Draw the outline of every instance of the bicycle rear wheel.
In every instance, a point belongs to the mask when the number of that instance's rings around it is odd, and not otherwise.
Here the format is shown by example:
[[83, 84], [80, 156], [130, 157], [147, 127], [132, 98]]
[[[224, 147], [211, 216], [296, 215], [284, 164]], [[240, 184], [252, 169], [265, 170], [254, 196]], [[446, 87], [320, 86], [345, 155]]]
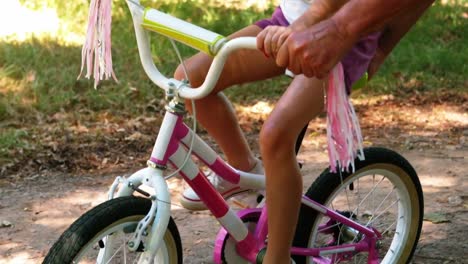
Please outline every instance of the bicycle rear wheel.
[[[366, 161], [356, 161], [356, 168], [355, 173], [331, 173], [327, 168], [307, 191], [306, 196], [366, 226], [373, 228], [382, 235], [382, 239], [378, 242], [378, 262], [387, 264], [394, 263], [408, 263], [411, 259], [417, 244], [421, 230], [423, 214], [423, 193], [417, 174], [409, 163], [397, 153], [383, 148], [367, 148], [365, 152]], [[295, 246], [320, 248], [325, 246], [344, 245], [359, 241], [363, 238], [362, 234], [351, 228], [340, 223], [335, 222], [328, 217], [302, 205], [294, 243]], [[320, 259], [321, 263], [367, 263], [368, 252], [342, 254], [331, 252]], [[308, 258], [295, 256], [296, 263], [316, 263], [313, 258]]]
[[[82, 216], [71, 225], [53, 246], [44, 260], [46, 264], [59, 263], [100, 263], [97, 259], [101, 249], [111, 250], [111, 258], [105, 263], [136, 263], [141, 254], [145, 249], [146, 242], [144, 237], [136, 252], [130, 252], [127, 247], [127, 243], [132, 236], [139, 222], [148, 212], [151, 206], [151, 200], [138, 197], [128, 196], [130, 197], [121, 197], [107, 201], [92, 209]], [[176, 225], [171, 217], [167, 230], [164, 236], [164, 241], [155, 258], [154, 263], [164, 263], [177, 264], [182, 263], [182, 248], [180, 236]], [[114, 243], [108, 243], [108, 237], [112, 237]]]

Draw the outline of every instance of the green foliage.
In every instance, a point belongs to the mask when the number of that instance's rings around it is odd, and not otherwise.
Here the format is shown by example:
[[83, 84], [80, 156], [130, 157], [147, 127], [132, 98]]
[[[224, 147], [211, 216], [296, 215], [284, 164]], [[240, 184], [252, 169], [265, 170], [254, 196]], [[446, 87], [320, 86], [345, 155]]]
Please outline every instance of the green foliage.
[[[25, 41], [0, 41], [0, 118], [10, 118], [21, 112], [28, 111], [38, 111], [47, 114], [62, 110], [69, 111], [77, 111], [84, 109], [95, 111], [103, 110], [138, 114], [147, 109], [147, 105], [155, 98], [162, 98], [162, 92], [150, 82], [142, 69], [138, 55], [131, 17], [124, 1], [114, 1], [113, 10], [113, 47], [114, 69], [120, 82], [106, 81], [101, 83], [98, 89], [94, 91], [92, 81], [84, 79], [77, 80], [81, 59], [81, 46], [66, 44], [54, 37], [32, 37]], [[152, 6], [206, 28], [226, 35], [250, 24], [271, 12], [271, 11], [246, 10], [239, 16], [239, 10], [207, 5], [202, 1], [192, 1], [171, 3], [167, 1], [153, 1], [144, 5]], [[23, 1], [28, 8], [39, 10], [44, 7], [54, 7], [62, 22], [61, 29], [84, 36], [88, 7], [87, 1], [66, 2], [55, 0]], [[155, 62], [164, 74], [170, 76], [179, 63], [169, 41], [154, 34], [152, 34], [152, 48]], [[179, 44], [183, 57], [194, 55], [196, 51]], [[26, 96], [29, 100], [23, 100]]]
[[7, 154], [10, 149], [15, 149], [27, 147], [27, 143], [25, 139], [29, 136], [28, 135], [25, 131], [18, 129], [8, 129], [1, 132], [0, 137], [0, 163], [2, 163], [1, 160], [2, 156], [8, 155]]
[[[57, 112], [65, 112], [74, 114], [89, 113], [90, 119], [99, 119], [99, 113], [105, 112], [105, 116], [129, 118], [144, 115], [149, 116], [160, 110], [159, 100], [163, 98], [161, 91], [148, 79], [141, 66], [138, 55], [131, 17], [124, 1], [113, 1], [113, 46], [114, 70], [119, 80], [118, 84], [112, 81], [103, 81], [97, 90], [93, 88], [93, 80], [77, 79], [80, 71], [81, 55], [81, 44], [84, 39], [89, 0], [72, 1], [52, 0], [20, 0], [24, 6], [34, 10], [54, 8], [60, 21], [58, 34], [33, 34], [27, 39], [0, 38], [0, 165], [10, 163], [20, 152], [22, 157], [40, 148], [41, 143], [34, 135], [34, 125], [40, 120], [47, 122]], [[358, 92], [364, 96], [374, 93], [396, 93], [403, 90], [423, 90], [436, 91], [441, 88], [466, 92], [468, 71], [468, 30], [466, 0], [451, 0], [448, 4], [436, 3], [415, 26], [389, 57], [379, 73], [370, 83], [369, 87]], [[227, 35], [270, 15], [274, 7], [263, 10], [240, 7], [243, 1], [235, 2], [237, 6], [227, 7], [219, 0], [196, 0], [190, 1], [172, 0], [142, 1], [145, 6], [151, 6], [221, 34]], [[274, 79], [243, 85], [235, 89], [229, 89], [225, 92], [231, 100], [238, 104], [248, 104], [259, 100], [274, 101], [281, 95], [290, 81], [286, 76]], [[163, 73], [170, 77], [179, 62], [169, 41], [151, 33], [153, 59]], [[184, 58], [197, 53], [190, 48], [178, 45]], [[30, 135], [19, 128], [25, 126]], [[60, 126], [68, 126], [61, 122]]]
[[[48, 115], [58, 111], [79, 111], [83, 109], [94, 111], [104, 110], [118, 114], [140, 115], [147, 111], [154, 111], [154, 107], [147, 107], [156, 99], [162, 98], [161, 91], [149, 81], [140, 64], [130, 15], [124, 1], [114, 1], [113, 12], [113, 52], [115, 71], [120, 82], [104, 81], [98, 89], [94, 90], [92, 81], [83, 79], [77, 80], [81, 58], [81, 47], [75, 42], [67, 42], [54, 36], [44, 37], [32, 37], [24, 41], [0, 40], [0, 118], [4, 120], [17, 117], [20, 113], [23, 118], [37, 111]], [[366, 91], [391, 93], [400, 88], [435, 89], [441, 88], [458, 89], [466, 88], [468, 52], [468, 28], [464, 1], [448, 4], [436, 3], [399, 45], [389, 58]], [[271, 14], [273, 6], [266, 10], [226, 8], [213, 1], [153, 1], [143, 1], [144, 6], [152, 6], [206, 28], [227, 35]], [[44, 0], [23, 1], [24, 5], [33, 9], [40, 9], [45, 6], [55, 8], [62, 23], [60, 31], [77, 34], [84, 39], [88, 7], [88, 0], [76, 1]], [[273, 80], [244, 85], [239, 89], [231, 89], [227, 93], [233, 101], [239, 103], [262, 99], [273, 100], [281, 94], [289, 82], [289, 78], [278, 78]], [[168, 41], [152, 33], [152, 48], [155, 62], [163, 73], [170, 76], [179, 62]], [[188, 57], [196, 52], [190, 48], [179, 45], [183, 56]]]
[[466, 78], [468, 74], [468, 28], [466, 1], [454, 1], [444, 5], [438, 0], [426, 13], [401, 42], [387, 59], [379, 73], [371, 83], [371, 89], [377, 89], [386, 93], [402, 88], [416, 88], [422, 90], [427, 90], [445, 88], [459, 90], [467, 89]]

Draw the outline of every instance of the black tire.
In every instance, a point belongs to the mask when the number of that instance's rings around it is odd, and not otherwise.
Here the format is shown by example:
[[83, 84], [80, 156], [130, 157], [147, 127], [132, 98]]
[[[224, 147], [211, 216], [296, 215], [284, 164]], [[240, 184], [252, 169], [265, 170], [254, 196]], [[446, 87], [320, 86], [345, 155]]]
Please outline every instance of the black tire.
[[[383, 148], [366, 148], [364, 161], [355, 160], [355, 173], [331, 173], [328, 168], [319, 176], [307, 191], [306, 196], [315, 201], [355, 219], [362, 224], [385, 225], [381, 230], [375, 227], [380, 232], [385, 231], [381, 246], [389, 245], [396, 253], [390, 253], [383, 259], [383, 252], [387, 253], [392, 251], [379, 250], [379, 261], [385, 260], [385, 263], [409, 263], [415, 250], [421, 232], [424, 206], [422, 189], [417, 174], [409, 162], [396, 152]], [[328, 218], [320, 214], [306, 206], [302, 204], [294, 241], [294, 246], [303, 247], [319, 247], [327, 246], [330, 240], [321, 243], [321, 236], [325, 237], [325, 232], [318, 232], [317, 229], [320, 223], [325, 223]], [[338, 224], [334, 227], [334, 243], [344, 244], [351, 241], [346, 241], [346, 236], [342, 230], [349, 230], [343, 224]], [[339, 210], [343, 207], [352, 200], [360, 199], [364, 200], [358, 203], [357, 209], [348, 205], [349, 210]], [[355, 194], [357, 188], [371, 189], [368, 195], [364, 197]], [[396, 202], [391, 203], [388, 208], [382, 206], [388, 198], [392, 196], [395, 189]], [[374, 212], [363, 211], [359, 208], [365, 204], [374, 204]], [[311, 260], [308, 260], [304, 257], [294, 256], [296, 263], [315, 263]], [[355, 263], [354, 261], [368, 258], [360, 253], [353, 256], [350, 263]], [[387, 225], [387, 217], [395, 215], [396, 220], [391, 225]], [[377, 187], [383, 187], [385, 191], [381, 193], [376, 192]], [[394, 236], [389, 243], [386, 238], [393, 232]], [[396, 213], [392, 213], [394, 203], [398, 206]], [[391, 184], [395, 185], [391, 191], [385, 187]], [[365, 181], [366, 172], [370, 175], [369, 181]], [[396, 232], [391, 228], [394, 223], [397, 230]], [[339, 196], [339, 191], [344, 191], [343, 196]], [[351, 239], [360, 239], [359, 234]], [[339, 263], [348, 263], [346, 260]], [[389, 258], [395, 258], [389, 262]], [[341, 233], [337, 235], [335, 231]], [[384, 175], [379, 177], [375, 175]]]
[[[74, 260], [85, 249], [97, 251], [98, 247], [93, 248], [92, 245], [103, 245], [104, 237], [109, 234], [116, 235], [120, 234], [116, 228], [122, 227], [122, 235], [132, 234], [135, 229], [136, 225], [148, 212], [151, 206], [151, 201], [147, 199], [138, 197], [129, 196], [113, 199], [105, 202], [92, 209], [83, 215], [77, 220], [66, 230], [52, 247], [45, 259], [43, 263], [52, 264], [75, 263]], [[180, 236], [177, 227], [171, 217], [164, 239], [171, 264], [178, 264], [182, 263], [182, 246]], [[127, 252], [125, 256], [129, 257], [140, 254], [144, 247], [144, 243], [142, 243], [136, 253]], [[99, 238], [98, 243], [91, 245], [90, 242]], [[121, 263], [117, 259], [117, 263]], [[109, 262], [114, 263], [115, 261]]]

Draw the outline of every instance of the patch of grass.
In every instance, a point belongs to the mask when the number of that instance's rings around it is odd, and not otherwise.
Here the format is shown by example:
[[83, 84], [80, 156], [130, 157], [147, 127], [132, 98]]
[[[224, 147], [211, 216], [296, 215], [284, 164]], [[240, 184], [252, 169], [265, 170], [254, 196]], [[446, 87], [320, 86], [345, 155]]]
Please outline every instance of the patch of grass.
[[[69, 44], [54, 37], [41, 37], [33, 36], [29, 39], [21, 42], [12, 40], [0, 41], [0, 117], [5, 118], [14, 118], [16, 113], [28, 110], [49, 114], [59, 111], [77, 111], [84, 109], [95, 111], [102, 110], [140, 115], [148, 109], [147, 105], [156, 98], [163, 98], [162, 92], [149, 81], [140, 64], [131, 18], [124, 1], [115, 1], [113, 8], [113, 48], [114, 70], [120, 82], [119, 85], [111, 81], [103, 81], [97, 90], [92, 89], [93, 82], [85, 79], [77, 80], [81, 59], [81, 49], [79, 45]], [[227, 35], [271, 13], [273, 7], [264, 11], [250, 9], [242, 11], [241, 17], [238, 9], [221, 7], [215, 2], [207, 5], [205, 1], [176, 2], [172, 1], [152, 1], [146, 6], [154, 6], [162, 10], [206, 28]], [[54, 7], [63, 23], [60, 29], [84, 36], [88, 7], [86, 1], [70, 2], [51, 0], [37, 0], [23, 3], [30, 8], [39, 9], [45, 6]], [[152, 33], [152, 48], [155, 62], [163, 73], [170, 76], [179, 63], [169, 41]], [[187, 57], [197, 53], [193, 49], [179, 45], [183, 56]]]
[[26, 140], [28, 138], [28, 134], [24, 130], [18, 129], [5, 129], [0, 135], [0, 160], [1, 160], [3, 156], [8, 155], [10, 149], [18, 149], [23, 148], [28, 146], [28, 144]]
[[463, 92], [467, 90], [468, 63], [468, 33], [467, 2], [462, 0], [455, 0], [444, 4], [438, 1], [428, 10], [387, 59], [379, 73], [371, 83], [371, 88], [384, 93], [392, 93], [399, 89], [435, 90], [442, 88]]
[[[56, 38], [32, 38], [22, 42], [8, 41], [0, 43], [0, 117], [5, 118], [14, 118], [15, 113], [21, 113], [38, 111], [45, 114], [53, 113], [61, 110], [74, 111], [85, 109], [93, 111], [108, 110], [139, 115], [148, 110], [147, 105], [156, 98], [162, 98], [162, 92], [150, 82], [141, 67], [137, 51], [132, 22], [124, 1], [115, 1], [113, 8], [113, 52], [115, 71], [121, 83], [117, 84], [112, 81], [102, 82], [97, 91], [92, 88], [92, 81], [84, 80], [76, 80], [81, 60], [81, 47], [77, 45], [64, 44]], [[424, 16], [390, 56], [367, 90], [372, 92], [391, 93], [402, 88], [433, 89], [444, 88], [461, 90], [466, 86], [466, 81], [468, 54], [468, 32], [467, 19], [463, 17], [463, 1], [443, 5], [438, 2]], [[144, 3], [206, 28], [227, 35], [264, 17], [269, 15], [274, 7], [263, 11], [254, 9], [238, 10], [234, 8], [220, 7], [217, 2], [195, 1], [183, 2], [173, 1], [151, 2]], [[55, 7], [59, 16], [63, 22], [62, 28], [83, 36], [85, 28], [86, 13], [88, 7], [86, 1], [65, 3], [55, 0], [37, 0], [26, 4], [32, 8], [38, 8], [45, 5]], [[226, 92], [234, 102], [240, 103], [247, 100], [277, 99], [289, 82], [287, 78], [274, 79], [276, 80], [244, 85], [239, 89], [232, 89]], [[152, 33], [152, 48], [155, 62], [166, 75], [171, 75], [179, 62], [169, 42]], [[183, 56], [188, 57], [196, 52], [190, 48], [179, 45]]]
[[[30, 126], [38, 116], [51, 116], [58, 112], [93, 112], [130, 117], [145, 115], [150, 117], [160, 110], [159, 100], [163, 98], [162, 92], [147, 77], [140, 64], [131, 18], [124, 1], [113, 1], [113, 47], [114, 70], [120, 82], [106, 81], [102, 82], [97, 90], [93, 89], [93, 81], [77, 78], [81, 61], [81, 48], [79, 38], [84, 39], [88, 7], [88, 1], [37, 0], [33, 1], [22, 0], [25, 6], [38, 10], [45, 6], [54, 8], [61, 21], [59, 35], [54, 34], [42, 36], [33, 35], [25, 40], [16, 40], [12, 38], [0, 38], [0, 146], [0, 158], [8, 153], [8, 149], [15, 148], [24, 144], [26, 135], [18, 132], [16, 124], [13, 128], [8, 123], [16, 123], [20, 120]], [[435, 91], [441, 88], [452, 91], [466, 92], [468, 71], [468, 33], [466, 0], [455, 0], [446, 5], [437, 1], [402, 41], [390, 56], [368, 88], [358, 92], [365, 96], [371, 93], [397, 93], [402, 90]], [[157, 1], [143, 1], [144, 6], [152, 6], [198, 25], [219, 33], [227, 35], [270, 15], [274, 8], [272, 4], [265, 10], [250, 8], [241, 10], [235, 7], [222, 5], [222, 1], [185, 1], [173, 0]], [[282, 94], [290, 81], [286, 76], [271, 80], [242, 85], [238, 88], [226, 90], [226, 94], [235, 104], [250, 104], [258, 100], [274, 101]], [[179, 62], [169, 42], [155, 34], [151, 34], [152, 41], [153, 59], [163, 73], [170, 76]], [[182, 55], [187, 57], [197, 53], [193, 49], [179, 45]], [[71, 35], [73, 41], [67, 41]]]

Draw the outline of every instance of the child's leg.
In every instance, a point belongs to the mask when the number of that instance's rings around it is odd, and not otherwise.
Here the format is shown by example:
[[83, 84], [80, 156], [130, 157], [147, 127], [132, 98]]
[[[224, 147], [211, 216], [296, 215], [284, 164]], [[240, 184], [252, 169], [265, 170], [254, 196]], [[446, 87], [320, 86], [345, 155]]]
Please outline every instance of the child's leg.
[[[273, 59], [267, 58], [258, 50], [238, 50], [229, 57], [223, 70], [220, 79], [213, 92], [208, 96], [196, 102], [197, 118], [219, 145], [225, 154], [229, 163], [236, 168], [247, 171], [254, 166], [255, 159], [248, 145], [238, 124], [235, 113], [230, 103], [220, 91], [234, 84], [238, 84], [270, 78], [284, 73], [284, 68], [277, 67]], [[202, 84], [207, 73], [212, 60], [209, 56], [203, 53], [200, 53], [186, 60], [186, 64], [190, 82], [193, 87], [197, 87]], [[242, 36], [256, 36], [261, 30], [257, 25], [251, 25], [229, 36], [229, 38], [234, 38]], [[176, 79], [184, 79], [185, 77], [180, 65], [174, 74]], [[191, 103], [186, 103], [187, 107], [191, 110]]]
[[260, 145], [263, 162], [267, 178], [266, 182], [267, 186], [266, 201], [268, 208], [268, 241], [267, 252], [263, 263], [269, 264], [276, 263], [286, 264], [290, 262], [290, 249], [297, 221], [302, 191], [302, 180], [297, 163], [294, 148], [297, 137], [303, 127], [313, 118], [324, 110], [324, 96], [323, 92], [324, 82], [315, 78], [307, 78], [303, 74], [295, 77], [288, 89], [282, 96], [264, 125], [260, 133]]

